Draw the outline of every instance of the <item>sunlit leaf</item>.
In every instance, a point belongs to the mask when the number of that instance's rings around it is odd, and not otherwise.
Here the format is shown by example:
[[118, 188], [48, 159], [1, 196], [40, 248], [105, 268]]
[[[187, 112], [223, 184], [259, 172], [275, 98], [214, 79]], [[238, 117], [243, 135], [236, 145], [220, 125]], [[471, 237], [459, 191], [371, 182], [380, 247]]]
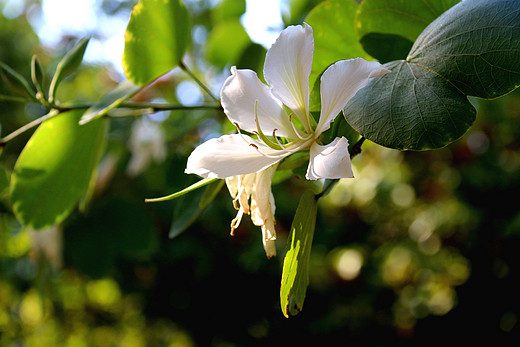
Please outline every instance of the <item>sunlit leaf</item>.
[[246, 10], [246, 4], [245, 0], [222, 0], [216, 7], [211, 10], [211, 18], [216, 25], [219, 22], [230, 20], [239, 20]]
[[11, 179], [11, 202], [16, 216], [23, 224], [34, 229], [40, 229], [63, 221], [73, 209], [86, 192], [92, 175], [97, 166], [104, 144], [106, 123], [102, 119], [81, 127], [77, 124], [82, 112], [70, 111], [44, 122], [33, 135], [18, 158]]
[[310, 80], [310, 85], [313, 86], [316, 79], [329, 65], [339, 60], [359, 57], [370, 58], [361, 46], [355, 33], [353, 24], [355, 16], [359, 6], [354, 0], [329, 0], [319, 4], [310, 12], [305, 20], [313, 29], [314, 41], [315, 47], [312, 70]]
[[134, 7], [125, 35], [125, 46], [123, 56], [123, 65], [126, 77], [137, 85], [145, 85], [169, 71], [180, 64], [185, 52], [191, 41], [191, 26], [190, 15], [180, 0], [142, 0]]
[[406, 60], [396, 61], [384, 64], [392, 73], [372, 79], [366, 88], [361, 89], [344, 109], [345, 117], [352, 127], [368, 139], [386, 147], [401, 149], [422, 150], [442, 147], [462, 136], [475, 120], [475, 110], [468, 100], [467, 95], [485, 98], [493, 98], [507, 93], [520, 84], [520, 2], [503, 0], [472, 0], [459, 3], [430, 24], [418, 38]]
[[292, 224], [287, 246], [287, 251], [284, 260], [280, 294], [280, 301], [283, 314], [287, 317], [296, 315], [302, 310], [309, 280], [309, 263], [312, 243], [315, 227], [317, 211], [317, 200], [313, 192], [308, 190], [304, 192], [301, 198]]

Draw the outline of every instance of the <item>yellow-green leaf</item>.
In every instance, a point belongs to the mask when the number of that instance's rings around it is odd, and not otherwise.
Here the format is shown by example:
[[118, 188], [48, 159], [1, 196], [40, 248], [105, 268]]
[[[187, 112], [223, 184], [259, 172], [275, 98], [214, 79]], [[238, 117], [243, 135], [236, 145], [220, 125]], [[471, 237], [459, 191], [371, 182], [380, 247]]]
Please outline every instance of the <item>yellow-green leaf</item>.
[[287, 245], [287, 250], [284, 261], [280, 293], [280, 301], [283, 314], [287, 317], [296, 315], [302, 310], [307, 288], [309, 281], [309, 263], [312, 243], [316, 220], [317, 210], [317, 200], [312, 191], [309, 190], [304, 192], [301, 198], [291, 227], [291, 231]]
[[145, 85], [179, 65], [187, 48], [191, 41], [191, 23], [188, 11], [180, 0], [142, 0], [134, 7], [125, 35], [125, 46], [123, 56], [123, 65], [125, 74], [129, 80], [138, 85]]
[[17, 161], [11, 178], [10, 189], [12, 206], [15, 214], [23, 225], [36, 229], [41, 229], [63, 221], [69, 214], [87, 191], [91, 177], [98, 164], [104, 146], [106, 121], [102, 119], [96, 120], [84, 126], [77, 125], [81, 115], [81, 111], [70, 111], [46, 121], [39, 127], [28, 142]]

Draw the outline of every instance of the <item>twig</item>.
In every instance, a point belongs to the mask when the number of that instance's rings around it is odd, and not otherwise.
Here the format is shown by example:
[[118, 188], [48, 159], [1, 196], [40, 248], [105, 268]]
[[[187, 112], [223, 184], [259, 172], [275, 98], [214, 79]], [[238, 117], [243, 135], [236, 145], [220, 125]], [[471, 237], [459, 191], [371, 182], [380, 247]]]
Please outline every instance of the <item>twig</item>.
[[220, 105], [220, 100], [214, 96], [207, 86], [198, 79], [184, 63], [182, 60], [179, 64], [180, 68], [186, 73], [203, 89], [216, 103]]

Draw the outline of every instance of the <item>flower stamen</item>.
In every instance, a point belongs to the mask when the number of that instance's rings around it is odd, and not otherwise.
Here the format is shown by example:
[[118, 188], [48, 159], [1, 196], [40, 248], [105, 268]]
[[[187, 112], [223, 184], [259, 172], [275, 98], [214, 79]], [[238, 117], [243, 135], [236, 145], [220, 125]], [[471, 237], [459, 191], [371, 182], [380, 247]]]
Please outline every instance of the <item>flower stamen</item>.
[[305, 140], [307, 138], [305, 138], [301, 135], [300, 131], [295, 125], [292, 120], [292, 114], [293, 116], [292, 112], [289, 116], [289, 121], [291, 125], [296, 136], [301, 140]]
[[269, 147], [277, 150], [281, 150], [284, 148], [278, 143], [280, 142], [276, 143], [270, 140], [262, 131], [259, 123], [257, 109], [258, 103], [258, 99], [256, 99], [255, 102], [254, 107], [255, 121], [257, 128], [257, 132], [253, 132], [258, 135], [261, 140]]

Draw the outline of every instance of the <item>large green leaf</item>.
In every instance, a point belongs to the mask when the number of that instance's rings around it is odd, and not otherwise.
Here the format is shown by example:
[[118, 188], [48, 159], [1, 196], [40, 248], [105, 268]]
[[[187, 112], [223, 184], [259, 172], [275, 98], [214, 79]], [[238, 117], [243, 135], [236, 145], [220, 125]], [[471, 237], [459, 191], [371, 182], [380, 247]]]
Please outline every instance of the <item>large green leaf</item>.
[[280, 301], [283, 314], [287, 317], [296, 315], [302, 310], [307, 288], [309, 281], [309, 263], [312, 243], [315, 227], [317, 211], [317, 201], [316, 197], [312, 191], [308, 190], [302, 195], [291, 227], [291, 231], [287, 245], [287, 251], [284, 260], [280, 294]]
[[228, 63], [236, 64], [244, 51], [252, 43], [244, 28], [238, 20], [231, 20], [229, 21], [222, 22], [215, 26], [209, 34], [206, 44], [206, 50], [205, 54], [208, 61], [217, 67], [224, 68]]
[[351, 0], [330, 0], [319, 4], [308, 15], [305, 22], [309, 24], [313, 29], [315, 49], [314, 54], [310, 82], [311, 88], [320, 74], [330, 65], [339, 60], [359, 57], [368, 58], [368, 56], [360, 44], [355, 34], [353, 23], [359, 5], [355, 2]]
[[179, 65], [187, 48], [191, 41], [191, 23], [189, 14], [185, 7], [180, 0], [142, 0], [134, 7], [125, 35], [125, 46], [123, 56], [123, 65], [125, 74], [129, 80], [138, 85], [145, 85]]
[[355, 25], [358, 37], [365, 50], [380, 61], [385, 62], [392, 60], [405, 58], [416, 39], [427, 26], [444, 12], [456, 4], [460, 0], [426, 0], [420, 1], [398, 0], [364, 0], [360, 6]]
[[100, 158], [104, 144], [106, 123], [104, 119], [97, 120], [83, 126], [77, 125], [81, 115], [81, 111], [70, 111], [44, 122], [33, 135], [18, 158], [12, 175], [10, 187], [11, 195], [11, 201], [15, 215], [25, 225], [35, 229], [40, 229], [60, 222], [65, 219], [88, 189], [90, 180]]
[[344, 109], [345, 117], [352, 127], [372, 141], [389, 148], [419, 150], [443, 147], [463, 135], [471, 125], [475, 117], [475, 111], [467, 99], [467, 95], [485, 98], [493, 98], [508, 93], [520, 84], [520, 2], [504, 0], [472, 0], [459, 3], [430, 24], [418, 38], [406, 60], [396, 61], [384, 64], [392, 73], [372, 79], [366, 88], [361, 89]]

